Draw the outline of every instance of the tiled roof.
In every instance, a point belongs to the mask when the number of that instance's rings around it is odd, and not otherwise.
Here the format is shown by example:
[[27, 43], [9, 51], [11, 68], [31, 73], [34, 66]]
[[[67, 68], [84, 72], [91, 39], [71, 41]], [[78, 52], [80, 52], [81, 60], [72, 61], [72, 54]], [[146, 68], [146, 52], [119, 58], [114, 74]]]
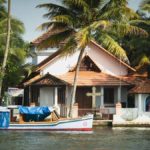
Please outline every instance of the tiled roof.
[[[50, 36], [54, 34], [56, 34], [60, 32], [60, 30], [55, 31], [57, 30], [53, 31], [50, 30], [44, 33], [40, 36], [31, 42], [31, 44], [35, 45], [35, 46], [39, 44], [43, 41], [45, 40]], [[61, 44], [63, 44], [62, 42]]]
[[[121, 84], [122, 86], [126, 86], [131, 85], [131, 84], [125, 81], [121, 80], [118, 78], [114, 76], [109, 75], [104, 73], [91, 71], [80, 71], [78, 76], [77, 85], [78, 86], [117, 86]], [[37, 76], [33, 78], [25, 83], [24, 84], [25, 86], [30, 85], [54, 85], [65, 85], [70, 84], [68, 85], [73, 85], [74, 76], [75, 72], [69, 72], [63, 75], [57, 76], [56, 76], [48, 74], [42, 77], [41, 76]]]
[[128, 92], [130, 93], [135, 93], [146, 94], [150, 94], [150, 79], [145, 79], [147, 80], [144, 80], [140, 82], [133, 88]]
[[50, 86], [54, 86], [57, 85], [57, 86], [61, 85], [65, 85], [68, 83], [66, 83], [63, 81], [62, 81], [54, 76], [49, 74], [46, 74], [46, 75], [40, 78], [32, 83], [34, 85], [38, 85], [42, 86], [42, 85], [46, 86], [46, 85]]
[[37, 75], [32, 78], [23, 83], [24, 86], [27, 86], [31, 84], [35, 81], [41, 78], [41, 75]]
[[[125, 81], [121, 80], [118, 78], [114, 76], [106, 74], [101, 72], [101, 73], [90, 71], [80, 71], [78, 76], [77, 85], [80, 86], [100, 86], [98, 85], [105, 86], [117, 86], [121, 84], [122, 86], [126, 86], [131, 84]], [[58, 78], [72, 85], [73, 85], [74, 76], [75, 72], [69, 72], [65, 74], [60, 76], [57, 76]]]
[[146, 72], [142, 74], [136, 73], [135, 73], [131, 75], [121, 77], [123, 80], [133, 84], [133, 85], [137, 85], [144, 80], [147, 79], [147, 72]]

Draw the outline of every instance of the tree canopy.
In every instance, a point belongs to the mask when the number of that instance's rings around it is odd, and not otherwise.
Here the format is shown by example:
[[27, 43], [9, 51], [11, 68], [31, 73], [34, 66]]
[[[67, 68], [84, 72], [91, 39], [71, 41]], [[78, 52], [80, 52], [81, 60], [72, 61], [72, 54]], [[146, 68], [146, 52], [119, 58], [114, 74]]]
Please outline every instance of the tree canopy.
[[147, 32], [141, 28], [135, 25], [133, 22], [140, 21], [141, 17], [135, 12], [127, 6], [127, 0], [117, 0], [119, 1], [113, 0], [108, 1], [106, 0], [94, 0], [96, 1], [88, 0], [61, 0], [61, 6], [53, 3], [43, 4], [37, 7], [48, 9], [48, 13], [44, 14], [44, 17], [48, 18], [48, 22], [43, 23], [40, 27], [43, 30], [51, 30], [56, 34], [51, 35], [44, 41], [39, 45], [39, 49], [47, 48], [49, 47], [58, 45], [60, 42], [65, 41], [66, 43], [63, 49], [68, 53], [73, 53], [77, 46], [79, 49], [86, 45], [90, 40], [95, 40], [103, 46], [109, 51], [126, 62], [128, 62], [128, 58], [125, 50], [121, 46], [121, 41], [117, 41], [116, 37], [124, 37], [125, 35], [148, 36]]

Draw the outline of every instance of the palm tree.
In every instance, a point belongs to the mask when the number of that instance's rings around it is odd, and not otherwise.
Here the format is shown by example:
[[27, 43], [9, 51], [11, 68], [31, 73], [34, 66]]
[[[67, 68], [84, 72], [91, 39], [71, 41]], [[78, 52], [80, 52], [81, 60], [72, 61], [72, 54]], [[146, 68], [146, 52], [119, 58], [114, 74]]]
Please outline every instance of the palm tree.
[[[5, 0], [0, 0], [1, 5], [0, 6], [0, 30], [0, 74], [0, 89], [1, 97], [3, 94], [5, 89], [6, 91], [9, 85], [10, 86], [16, 86], [23, 78], [25, 73], [26, 77], [31, 71], [32, 66], [29, 64], [25, 64], [25, 59], [29, 56], [31, 52], [30, 52], [28, 43], [24, 42], [21, 35], [24, 33], [24, 26], [22, 22], [13, 17], [11, 17], [11, 27], [9, 47], [9, 51], [6, 60], [6, 56], [5, 59], [5, 64], [4, 63], [4, 55], [6, 52], [6, 39], [8, 34], [7, 31], [8, 17], [8, 13], [5, 6]], [[1, 68], [2, 70], [2, 66], [4, 71], [2, 75], [1, 72], [2, 74]], [[4, 67], [4, 65], [5, 66], [5, 70]]]
[[11, 25], [11, 0], [8, 0], [8, 16], [7, 29], [7, 33], [6, 46], [4, 56], [3, 63], [1, 69], [0, 85], [0, 98], [1, 96], [2, 84], [4, 75], [5, 73], [6, 62], [7, 60], [9, 50], [10, 40]]
[[42, 7], [47, 8], [49, 12], [43, 16], [46, 17], [50, 20], [39, 27], [44, 30], [49, 30], [53, 32], [53, 34], [39, 44], [37, 48], [42, 49], [47, 48], [53, 46], [58, 46], [61, 42], [65, 41], [65, 44], [59, 48], [63, 54], [68, 55], [66, 54], [71, 54], [75, 51], [79, 50], [80, 52], [77, 64], [74, 80], [71, 104], [70, 105], [70, 109], [69, 116], [72, 117], [72, 106], [75, 101], [76, 87], [76, 83], [78, 75], [79, 68], [81, 61], [85, 48], [91, 40], [94, 40], [101, 44], [111, 52], [115, 55], [120, 58], [124, 61], [128, 62], [128, 59], [126, 53], [120, 45], [116, 42], [114, 37], [117, 35], [122, 36], [127, 34], [146, 35], [148, 34], [144, 30], [133, 25], [130, 21], [139, 17], [134, 11], [127, 7], [127, 3], [126, 0], [112, 0], [108, 1], [104, 0], [62, 0], [60, 5], [54, 4], [52, 3], [39, 5], [38, 7]]

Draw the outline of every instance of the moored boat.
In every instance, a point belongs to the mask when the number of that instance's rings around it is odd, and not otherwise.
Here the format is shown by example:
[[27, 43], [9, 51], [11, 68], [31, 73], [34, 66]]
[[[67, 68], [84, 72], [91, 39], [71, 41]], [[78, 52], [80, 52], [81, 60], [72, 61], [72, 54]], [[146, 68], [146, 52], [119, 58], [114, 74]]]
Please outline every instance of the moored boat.
[[[22, 108], [20, 109], [19, 107], [20, 114], [19, 121], [17, 122], [9, 123], [9, 111], [8, 109], [2, 110], [0, 112], [1, 119], [0, 120], [0, 129], [3, 130], [41, 130], [60, 131], [91, 131], [92, 129], [93, 119], [93, 115], [91, 114], [89, 114], [85, 116], [77, 118], [58, 118], [57, 120], [57, 115], [52, 109], [48, 109], [48, 107], [46, 107], [42, 110], [38, 110], [42, 107], [37, 107], [31, 110], [28, 106], [28, 110], [24, 106], [23, 110]], [[39, 116], [42, 115], [44, 114], [42, 113], [46, 113], [48, 114], [47, 110], [50, 110], [51, 117], [49, 119], [41, 121], [38, 120], [44, 116]], [[26, 118], [23, 116], [24, 114], [28, 115], [29, 113], [30, 117], [26, 117], [27, 122], [23, 120]], [[34, 115], [34, 119], [33, 117]], [[35, 120], [37, 121], [34, 121]]]

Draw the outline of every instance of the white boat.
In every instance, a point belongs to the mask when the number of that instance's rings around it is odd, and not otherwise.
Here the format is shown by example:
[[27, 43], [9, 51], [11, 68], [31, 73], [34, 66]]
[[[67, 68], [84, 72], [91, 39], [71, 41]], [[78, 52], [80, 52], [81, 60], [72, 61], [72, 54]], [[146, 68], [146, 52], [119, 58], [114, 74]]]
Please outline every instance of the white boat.
[[[0, 129], [3, 130], [42, 130], [59, 131], [92, 131], [93, 121], [93, 116], [92, 114], [88, 114], [88, 115], [81, 117], [77, 118], [65, 119], [58, 119], [46, 121], [42, 121], [34, 122], [35, 121], [28, 122], [20, 121], [16, 123], [6, 123], [7, 121], [5, 120], [9, 120], [8, 119], [6, 114], [6, 117], [3, 117], [3, 126], [1, 123]], [[2, 118], [1, 121], [2, 123]], [[7, 112], [6, 110], [5, 112]], [[56, 116], [55, 117], [56, 119]]]

